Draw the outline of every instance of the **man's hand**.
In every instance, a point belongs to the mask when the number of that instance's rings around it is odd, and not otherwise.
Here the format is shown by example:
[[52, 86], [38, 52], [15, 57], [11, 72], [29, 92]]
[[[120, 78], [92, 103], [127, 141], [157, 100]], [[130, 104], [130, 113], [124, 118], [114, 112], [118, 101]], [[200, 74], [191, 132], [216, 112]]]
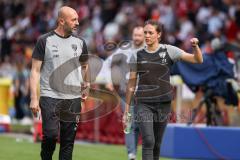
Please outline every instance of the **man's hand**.
[[132, 121], [132, 114], [128, 112], [125, 111], [123, 117], [123, 126], [124, 132], [125, 134], [129, 134], [131, 129]]
[[37, 99], [31, 99], [30, 106], [30, 108], [34, 116], [37, 117], [38, 115], [39, 110], [40, 112], [39, 101], [38, 99]]
[[122, 120], [123, 125], [123, 129], [125, 129], [127, 127], [128, 117], [128, 112], [124, 112]]
[[90, 87], [90, 83], [86, 82], [85, 82], [81, 84], [81, 97], [83, 101], [85, 101], [89, 95]]
[[108, 83], [104, 86], [110, 91], [114, 91], [114, 87], [113, 84], [109, 83]]

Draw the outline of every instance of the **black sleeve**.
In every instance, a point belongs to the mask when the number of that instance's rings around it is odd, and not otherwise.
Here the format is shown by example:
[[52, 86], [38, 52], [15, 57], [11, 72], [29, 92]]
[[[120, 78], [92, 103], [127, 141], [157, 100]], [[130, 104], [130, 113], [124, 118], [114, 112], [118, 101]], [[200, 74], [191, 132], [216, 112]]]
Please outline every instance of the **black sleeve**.
[[45, 39], [42, 37], [40, 37], [40, 39], [39, 37], [35, 46], [32, 54], [32, 58], [42, 61], [44, 61], [45, 51], [46, 39]]
[[83, 64], [81, 63], [86, 63], [88, 59], [88, 55], [89, 57], [87, 46], [84, 40], [82, 40], [83, 42], [82, 49], [82, 53], [79, 58], [80, 63]]

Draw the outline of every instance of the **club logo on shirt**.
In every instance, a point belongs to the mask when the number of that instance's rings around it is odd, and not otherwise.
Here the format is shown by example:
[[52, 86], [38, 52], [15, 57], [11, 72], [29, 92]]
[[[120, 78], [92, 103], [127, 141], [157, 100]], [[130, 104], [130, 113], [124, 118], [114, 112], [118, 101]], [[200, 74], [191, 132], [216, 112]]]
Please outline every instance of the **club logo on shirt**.
[[73, 50], [73, 51], [77, 51], [77, 45], [76, 44], [72, 44], [71, 46]]
[[167, 64], [166, 53], [167, 52], [161, 52], [159, 53], [160, 59], [160, 63], [164, 65]]
[[71, 46], [74, 52], [74, 57], [78, 56], [77, 55], [77, 51], [76, 53], [77, 49], [77, 45], [76, 44], [72, 44]]
[[165, 58], [166, 54], [165, 52], [160, 52], [162, 53], [159, 53], [160, 58]]

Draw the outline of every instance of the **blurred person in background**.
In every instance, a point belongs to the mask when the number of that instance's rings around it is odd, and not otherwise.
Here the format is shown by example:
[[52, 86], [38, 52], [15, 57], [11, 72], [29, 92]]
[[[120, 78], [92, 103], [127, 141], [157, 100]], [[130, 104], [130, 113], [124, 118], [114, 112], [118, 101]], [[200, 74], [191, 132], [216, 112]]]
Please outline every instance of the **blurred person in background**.
[[192, 46], [193, 54], [188, 53], [177, 47], [170, 45], [159, 43], [162, 33], [162, 25], [152, 19], [145, 22], [144, 29], [144, 34], [146, 46], [147, 47], [140, 50], [136, 53], [136, 57], [135, 65], [131, 65], [131, 70], [126, 92], [126, 103], [123, 121], [126, 127], [129, 120], [128, 115], [130, 111], [131, 101], [133, 94], [135, 99], [134, 112], [134, 120], [140, 129], [140, 132], [142, 136], [142, 160], [159, 160], [160, 152], [160, 147], [164, 131], [168, 121], [173, 93], [170, 83], [170, 69], [173, 63], [181, 60], [192, 63], [203, 63], [202, 53], [198, 45], [198, 39], [193, 37], [190, 41]]
[[4, 77], [9, 78], [12, 80], [13, 80], [16, 73], [16, 69], [14, 65], [13, 64], [12, 59], [11, 61], [9, 56], [5, 56], [3, 62], [1, 63], [0, 61], [0, 77]]
[[[51, 160], [55, 149], [59, 131], [60, 133], [60, 141], [59, 160], [71, 160], [72, 156], [73, 148], [81, 110], [81, 101], [88, 96], [89, 88], [90, 85], [88, 80], [87, 67], [88, 69], [87, 58], [88, 53], [85, 41], [81, 38], [73, 34], [77, 29], [79, 25], [78, 16], [75, 10], [66, 6], [64, 6], [59, 9], [56, 29], [40, 36], [35, 46], [32, 56], [32, 64], [30, 81], [31, 95], [31, 100], [30, 107], [35, 117], [41, 111], [42, 118], [43, 136], [41, 147], [41, 156], [42, 160]], [[40, 78], [40, 100], [38, 99], [37, 92], [37, 88], [39, 81]], [[79, 69], [76, 69], [81, 66], [83, 80], [82, 84], [80, 77], [81, 73]], [[71, 73], [67, 78], [62, 76], [66, 73]], [[81, 83], [81, 87], [79, 89], [77, 85]]]
[[[128, 41], [124, 42], [127, 44], [121, 43], [122, 45], [110, 56], [105, 60], [105, 64], [108, 70], [107, 74], [109, 75], [105, 77], [111, 78], [112, 81], [109, 81], [106, 85], [106, 89], [107, 87], [110, 91], [114, 91], [114, 86], [112, 85], [116, 84], [119, 85], [119, 89], [117, 91], [121, 99], [121, 109], [124, 113], [125, 107], [125, 103], [126, 99], [125, 97], [126, 85], [129, 74], [130, 67], [128, 65], [133, 57], [136, 52], [144, 47], [144, 36], [143, 27], [139, 26], [135, 26], [133, 30], [132, 35], [132, 41]], [[139, 131], [138, 127], [133, 123], [131, 127], [131, 132], [127, 134], [125, 134], [125, 143], [127, 148], [128, 158], [130, 160], [135, 160], [136, 158], [137, 147], [138, 143]], [[133, 110], [133, 106], [131, 106], [130, 111], [132, 115], [134, 115]]]
[[30, 72], [26, 66], [25, 62], [23, 57], [16, 61], [16, 74], [14, 78], [15, 102], [15, 106], [16, 116], [15, 116], [17, 120], [23, 120], [22, 122], [26, 124], [27, 123], [31, 123], [30, 119], [29, 119], [31, 116], [29, 108], [30, 90], [30, 85], [29, 80]]

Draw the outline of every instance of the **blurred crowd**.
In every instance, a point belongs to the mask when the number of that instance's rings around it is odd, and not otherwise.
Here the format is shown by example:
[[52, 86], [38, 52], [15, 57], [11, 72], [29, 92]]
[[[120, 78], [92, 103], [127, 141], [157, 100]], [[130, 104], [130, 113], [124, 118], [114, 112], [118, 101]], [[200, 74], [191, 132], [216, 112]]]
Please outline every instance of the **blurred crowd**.
[[[179, 47], [189, 52], [191, 48], [189, 40], [193, 37], [197, 37], [200, 41], [200, 45], [204, 54], [210, 54], [215, 51], [211, 44], [211, 40], [216, 37], [220, 39], [222, 44], [229, 43], [240, 48], [240, 1], [236, 0], [142, 0], [0, 0], [0, 55], [1, 59], [0, 66], [0, 77], [7, 77], [13, 79], [15, 98], [16, 118], [20, 119], [29, 114], [23, 111], [21, 106], [29, 103], [29, 76], [32, 50], [39, 35], [43, 34], [54, 28], [56, 24], [57, 10], [63, 5], [67, 5], [77, 10], [80, 24], [78, 34], [85, 38], [90, 53], [96, 55], [104, 60], [115, 50], [121, 41], [131, 39], [131, 32], [134, 26], [143, 24], [146, 19], [154, 19], [162, 23], [164, 27], [164, 35], [162, 39], [162, 43], [168, 43]], [[227, 54], [237, 63], [238, 53], [229, 51]]]

